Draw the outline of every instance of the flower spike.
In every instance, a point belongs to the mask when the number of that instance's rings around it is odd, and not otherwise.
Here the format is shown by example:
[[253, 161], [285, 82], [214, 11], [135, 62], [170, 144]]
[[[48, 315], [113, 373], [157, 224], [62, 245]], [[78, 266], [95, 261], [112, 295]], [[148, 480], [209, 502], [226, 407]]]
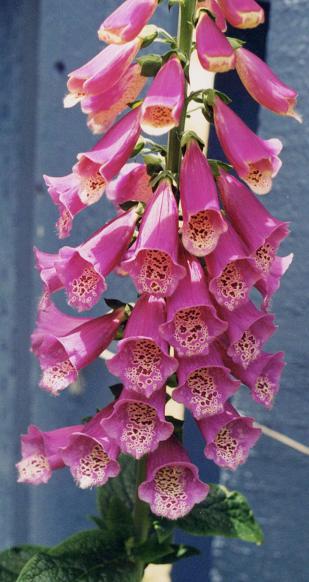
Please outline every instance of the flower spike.
[[158, 0], [126, 0], [111, 14], [104, 20], [99, 29], [98, 32], [99, 39], [109, 44], [122, 44], [127, 43], [135, 38], [142, 30], [154, 13], [158, 4]]

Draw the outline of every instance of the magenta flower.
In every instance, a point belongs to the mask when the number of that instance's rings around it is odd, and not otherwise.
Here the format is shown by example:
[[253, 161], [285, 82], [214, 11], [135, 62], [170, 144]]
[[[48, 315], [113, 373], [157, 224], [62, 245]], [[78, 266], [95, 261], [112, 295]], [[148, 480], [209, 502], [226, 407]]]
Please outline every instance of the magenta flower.
[[280, 380], [283, 369], [285, 365], [283, 352], [278, 352], [273, 354], [262, 352], [256, 360], [246, 369], [239, 365], [237, 365], [232, 362], [229, 363], [233, 374], [237, 378], [250, 389], [251, 395], [254, 400], [269, 409], [273, 406], [274, 399], [280, 388]]
[[216, 26], [223, 32], [225, 32], [227, 28], [227, 24], [223, 13], [221, 8], [220, 7], [217, 0], [205, 0], [203, 1], [199, 1], [197, 5], [197, 9], [198, 11], [204, 8], [212, 14], [215, 20]]
[[161, 135], [169, 131], [174, 127], [178, 126], [180, 121], [185, 97], [185, 81], [184, 72], [181, 64], [177, 57], [172, 57], [164, 64], [155, 77], [142, 105], [141, 112], [141, 128], [147, 133], [153, 135]]
[[227, 230], [227, 226], [221, 214], [216, 187], [210, 167], [205, 157], [196, 141], [192, 139], [187, 146], [186, 152], [181, 165], [180, 180], [180, 192], [183, 217], [182, 238], [183, 244], [190, 253], [197, 256], [205, 256], [212, 252], [215, 248], [218, 242], [220, 235]]
[[181, 279], [185, 276], [185, 269], [178, 262], [178, 210], [169, 179], [161, 181], [155, 193], [149, 202], [142, 219], [138, 236], [134, 249], [124, 261], [121, 266], [133, 279], [139, 293], [145, 293], [163, 297], [172, 295]]
[[57, 207], [59, 211], [59, 218], [55, 225], [60, 239], [68, 237], [71, 232], [74, 217], [86, 207], [86, 206], [81, 200], [78, 194], [79, 188], [79, 180], [77, 174], [72, 173], [63, 177], [52, 177], [45, 175], [43, 177], [52, 201]]
[[79, 312], [91, 309], [99, 300], [102, 294], [107, 288], [106, 277], [120, 261], [130, 242], [135, 228], [136, 221], [138, 217], [134, 208], [129, 211], [121, 214], [109, 222], [100, 229], [85, 242], [76, 247], [65, 246], [61, 248], [56, 256], [54, 263], [57, 274], [66, 291], [68, 304]]
[[302, 123], [302, 118], [294, 109], [296, 105], [297, 97], [297, 92], [293, 89], [281, 81], [264, 61], [248, 50], [244, 48], [239, 48], [236, 52], [236, 66], [237, 72], [244, 86], [253, 99], [261, 105], [277, 114], [290, 116]]
[[240, 416], [239, 414], [231, 404], [226, 403], [224, 412], [220, 414], [198, 421], [198, 425], [206, 442], [204, 453], [207, 458], [214, 461], [218, 466], [228, 469], [235, 470], [238, 466], [246, 461], [250, 450], [255, 444], [261, 434], [261, 430], [253, 427], [254, 419]]
[[235, 54], [233, 48], [224, 35], [219, 29], [215, 22], [207, 13], [203, 13], [200, 17], [196, 31], [196, 47], [199, 60], [203, 68], [209, 71], [217, 73], [223, 73], [235, 68]]
[[151, 511], [156, 515], [174, 520], [182, 517], [189, 513], [195, 504], [199, 503], [205, 499], [209, 491], [209, 487], [199, 479], [198, 469], [190, 460], [184, 449], [178, 440], [174, 436], [167, 441], [159, 445], [155, 452], [151, 453], [147, 459], [147, 473], [146, 480], [138, 487], [138, 495], [141, 500], [150, 504]]
[[112, 125], [119, 114], [127, 107], [129, 103], [134, 102], [145, 85], [147, 78], [141, 75], [141, 68], [139, 64], [135, 63], [130, 65], [127, 71], [122, 75], [117, 83], [108, 91], [95, 95], [90, 95], [83, 98], [81, 102], [81, 110], [88, 115], [87, 124], [92, 133], [97, 134], [106, 132]]
[[255, 0], [217, 0], [226, 18], [230, 24], [236, 28], [245, 29], [255, 28], [260, 24], [264, 22], [264, 11], [260, 5], [255, 2]]
[[124, 337], [118, 344], [118, 353], [111, 359], [106, 362], [109, 371], [120, 378], [126, 389], [143, 394], [148, 398], [165, 384], [167, 378], [175, 372], [178, 366], [177, 360], [169, 355], [168, 345], [161, 337], [159, 333], [159, 327], [166, 319], [164, 299], [151, 296], [143, 295], [136, 304], [126, 326]]
[[145, 395], [123, 389], [120, 398], [114, 404], [113, 411], [110, 416], [102, 420], [102, 427], [112, 439], [116, 440], [122, 452], [130, 455], [139, 460], [143, 455], [148, 454], [156, 449], [161, 441], [168, 439], [173, 432], [174, 428], [172, 423], [165, 421], [165, 390], [155, 392], [152, 397], [150, 402]]
[[250, 291], [252, 287], [260, 277], [260, 275], [255, 266], [255, 261], [249, 255], [241, 241], [231, 225], [229, 225], [227, 232], [222, 235], [214, 252], [206, 257], [206, 262], [209, 279], [209, 288], [218, 303], [227, 309], [232, 310], [247, 302]]
[[158, 4], [158, 0], [126, 0], [111, 14], [104, 20], [99, 29], [98, 32], [99, 39], [107, 43], [118, 44], [127, 43], [135, 38], [141, 31], [155, 12]]
[[225, 403], [228, 398], [237, 391], [240, 386], [240, 382], [234, 380], [230, 377], [229, 370], [224, 365], [219, 351], [212, 344], [208, 356], [179, 359], [179, 368], [177, 373], [179, 385], [172, 393], [172, 398], [176, 401], [184, 404], [192, 413], [195, 418], [199, 420], [206, 417], [219, 414], [223, 412]]
[[220, 313], [221, 317], [227, 321], [228, 325], [226, 334], [227, 344], [227, 353], [232, 359], [236, 363], [246, 369], [253, 362], [257, 359], [265, 342], [270, 338], [277, 328], [274, 324], [274, 315], [259, 311], [251, 301], [248, 302], [232, 312], [222, 309]]
[[227, 324], [220, 320], [213, 305], [208, 289], [207, 283], [203, 269], [199, 261], [185, 252], [181, 258], [183, 266], [186, 268], [186, 277], [181, 280], [173, 295], [167, 299], [167, 322], [160, 325], [159, 330], [164, 339], [176, 349], [179, 356], [184, 357], [208, 353], [211, 342], [226, 330]]
[[282, 143], [277, 139], [264, 140], [257, 136], [232, 110], [229, 106], [225, 105], [219, 97], [216, 97], [214, 105], [214, 121], [217, 134], [222, 148], [227, 158], [241, 178], [245, 181], [254, 192], [261, 195], [266, 194], [271, 190], [272, 182], [272, 178], [276, 176], [282, 164], [278, 156], [282, 148]]
[[39, 310], [35, 329], [31, 337], [32, 352], [38, 357], [42, 371], [42, 378], [40, 384], [42, 388], [56, 395], [77, 379], [79, 370], [88, 365], [104, 351], [115, 336], [116, 332], [124, 317], [124, 309], [120, 308], [112, 313], [96, 318], [78, 318], [67, 315], [58, 310], [50, 301], [46, 308]]
[[127, 201], [140, 201], [147, 203], [153, 194], [150, 182], [151, 178], [147, 173], [147, 168], [145, 164], [139, 163], [127, 163], [122, 169], [117, 177], [106, 186], [106, 197], [117, 207]]
[[16, 465], [18, 472], [18, 482], [36, 485], [48, 482], [52, 475], [53, 470], [65, 467], [59, 449], [66, 446], [72, 433], [81, 430], [84, 425], [79, 425], [66, 427], [47, 432], [44, 432], [34, 425], [29, 425], [27, 434], [21, 435], [21, 444], [22, 460]]
[[96, 95], [109, 91], [118, 81], [125, 74], [141, 46], [142, 39], [138, 38], [124, 46], [109, 46], [105, 48], [92, 59], [81, 67], [69, 73], [69, 79], [67, 85], [69, 93], [64, 99], [64, 107], [71, 107], [80, 102], [85, 96], [92, 95]]
[[93, 487], [102, 486], [111, 478], [116, 477], [120, 471], [120, 466], [117, 460], [120, 450], [116, 442], [110, 439], [102, 427], [101, 424], [102, 419], [110, 415], [112, 408], [111, 404], [98, 413], [78, 431], [74, 431], [70, 437], [68, 444], [61, 451], [61, 455], [65, 464], [69, 467], [71, 473], [77, 485], [82, 489]]
[[93, 204], [99, 200], [104, 192], [106, 185], [121, 169], [127, 161], [135, 146], [140, 134], [140, 108], [136, 108], [128, 113], [113, 126], [90, 151], [77, 154], [78, 161], [73, 168], [73, 171], [77, 176], [79, 180], [79, 195], [82, 202], [87, 205]]
[[226, 211], [240, 237], [245, 243], [250, 253], [255, 260], [256, 267], [260, 272], [263, 277], [267, 277], [279, 246], [289, 233], [288, 223], [280, 221], [271, 215], [259, 200], [246, 188], [247, 187], [230, 174], [220, 169], [220, 175], [218, 179], [218, 183], [223, 203]]
[[51, 253], [46, 253], [34, 247], [33, 250], [34, 251], [36, 267], [38, 271], [43, 284], [43, 297], [48, 302], [49, 295], [63, 288], [63, 284], [58, 275], [56, 271], [55, 265], [55, 261], [58, 255]]
[[281, 281], [282, 276], [284, 275], [291, 264], [294, 256], [292, 252], [290, 254], [284, 257], [276, 256], [270, 268], [268, 275], [258, 280], [255, 286], [259, 290], [263, 297], [263, 308], [268, 309], [270, 305], [272, 297], [277, 290], [279, 289]]

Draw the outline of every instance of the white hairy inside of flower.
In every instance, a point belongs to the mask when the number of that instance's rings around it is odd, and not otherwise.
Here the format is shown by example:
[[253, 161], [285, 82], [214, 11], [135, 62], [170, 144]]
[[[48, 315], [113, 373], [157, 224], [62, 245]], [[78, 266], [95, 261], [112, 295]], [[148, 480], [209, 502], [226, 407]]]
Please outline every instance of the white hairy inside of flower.
[[261, 163], [254, 163], [249, 164], [249, 171], [247, 175], [244, 179], [246, 182], [254, 192], [261, 195], [266, 194], [271, 190], [272, 184], [272, 169], [270, 164]]
[[151, 450], [155, 434], [157, 419], [157, 414], [155, 409], [148, 405], [140, 402], [133, 402], [128, 404], [127, 409], [127, 420], [121, 435], [121, 442], [124, 449], [130, 454], [138, 458]]
[[205, 321], [205, 316], [201, 307], [189, 307], [177, 311], [174, 320], [174, 335], [178, 350], [180, 355], [189, 355], [198, 354], [204, 351], [209, 346], [209, 334], [208, 327]]
[[240, 270], [234, 262], [230, 262], [225, 267], [221, 275], [217, 280], [216, 284], [218, 295], [219, 293], [218, 301], [222, 303], [225, 307], [231, 311], [237, 307], [247, 298], [248, 292], [248, 287], [244, 278]]
[[266, 406], [270, 406], [272, 404], [274, 397], [274, 393], [275, 385], [271, 381], [269, 377], [265, 374], [266, 375], [259, 376], [256, 381], [254, 387], [253, 391], [257, 399]]
[[188, 496], [186, 492], [186, 485], [188, 469], [175, 465], [171, 465], [162, 468], [157, 471], [154, 480], [154, 495], [153, 504], [154, 512], [157, 514], [170, 519], [176, 519], [183, 516], [188, 512], [189, 508]]
[[172, 281], [172, 263], [168, 254], [162, 251], [156, 250], [145, 250], [138, 253], [141, 257], [141, 267], [137, 279], [138, 285], [142, 292], [143, 292], [155, 295], [163, 295], [168, 292]]
[[49, 367], [44, 370], [43, 371], [41, 380], [40, 385], [55, 395], [64, 389], [72, 382], [76, 379], [76, 370], [68, 358], [67, 360], [60, 362]]
[[88, 454], [81, 458], [76, 466], [72, 467], [71, 471], [78, 485], [82, 489], [84, 489], [96, 486], [100, 486], [104, 485], [107, 479], [106, 470], [110, 462], [110, 458], [104, 450], [102, 446], [96, 443]]
[[199, 419], [207, 415], [213, 415], [222, 412], [222, 397], [217, 388], [215, 378], [207, 368], [200, 368], [190, 374], [187, 380], [187, 385], [190, 390], [190, 403], [194, 412], [194, 416]]
[[81, 177], [81, 180], [79, 192], [79, 196], [84, 205], [91, 205], [99, 201], [103, 194], [106, 186], [106, 182], [98, 170], [94, 175], [91, 176]]
[[275, 256], [275, 250], [269, 242], [265, 242], [262, 246], [258, 248], [255, 254], [255, 262], [257, 267], [261, 272], [266, 274], [269, 272], [270, 268]]
[[247, 368], [249, 364], [255, 360], [259, 354], [261, 346], [261, 342], [250, 330], [246, 330], [239, 341], [234, 343], [233, 346], [234, 353], [238, 356], [243, 367]]
[[100, 276], [91, 265], [88, 265], [82, 272], [80, 276], [72, 280], [69, 285], [69, 292], [68, 303], [73, 307], [77, 307], [83, 305], [87, 308], [92, 306], [93, 302], [97, 296], [97, 288], [102, 280]]
[[213, 213], [206, 210], [203, 210], [191, 216], [189, 222], [183, 226], [183, 237], [184, 245], [190, 252], [190, 250], [197, 256], [204, 256], [209, 254], [213, 251], [217, 244], [219, 236], [214, 227], [211, 218]]
[[147, 387], [152, 387], [153, 391], [157, 390], [161, 386], [163, 381], [160, 367], [162, 359], [162, 353], [160, 349], [153, 340], [141, 339], [134, 342], [130, 350], [130, 360], [125, 370], [125, 375], [130, 383], [130, 388], [143, 393]]
[[228, 467], [232, 468], [243, 462], [245, 456], [245, 452], [232, 430], [228, 426], [224, 426], [218, 433], [214, 441], [216, 451], [216, 455], [219, 462]]
[[163, 105], [155, 105], [151, 106], [147, 106], [141, 121], [141, 125], [143, 130], [147, 133], [154, 135], [159, 135], [169, 130], [175, 126], [175, 120], [173, 114], [173, 108]]
[[46, 483], [50, 477], [51, 473], [51, 469], [47, 458], [42, 454], [35, 454], [21, 460], [17, 465], [18, 471], [18, 482], [22, 482], [35, 484]]

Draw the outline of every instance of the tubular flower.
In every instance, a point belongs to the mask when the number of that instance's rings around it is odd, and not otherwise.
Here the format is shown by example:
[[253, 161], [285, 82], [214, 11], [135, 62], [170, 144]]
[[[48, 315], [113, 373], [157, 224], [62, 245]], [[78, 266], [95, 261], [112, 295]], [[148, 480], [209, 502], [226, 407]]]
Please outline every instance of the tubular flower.
[[273, 406], [274, 399], [280, 388], [280, 380], [283, 369], [285, 365], [284, 358], [284, 353], [280, 352], [273, 354], [262, 352], [256, 360], [246, 369], [232, 362], [228, 364], [231, 368], [233, 375], [249, 388], [253, 399], [258, 403], [263, 405], [269, 409]]
[[79, 312], [91, 309], [99, 300], [102, 294], [107, 288], [105, 278], [115, 267], [120, 261], [130, 242], [134, 232], [136, 221], [138, 217], [134, 208], [129, 211], [121, 214], [109, 222], [100, 229], [85, 242], [76, 247], [65, 246], [60, 249], [54, 263], [57, 274], [66, 291], [68, 304]]
[[177, 375], [179, 380], [179, 386], [173, 391], [172, 398], [178, 402], [183, 403], [192, 413], [195, 418], [199, 420], [206, 417], [219, 414], [223, 412], [225, 403], [228, 398], [237, 391], [240, 386], [239, 382], [234, 380], [230, 377], [229, 370], [224, 365], [219, 351], [212, 345], [207, 356], [180, 359]]
[[239, 414], [231, 404], [226, 403], [224, 412], [220, 414], [198, 421], [198, 425], [207, 444], [203, 452], [207, 458], [212, 460], [221, 467], [233, 470], [237, 469], [239, 465], [244, 463], [247, 459], [250, 449], [254, 446], [261, 434], [261, 430], [253, 427], [254, 419], [240, 416]]
[[116, 118], [131, 102], [135, 101], [146, 83], [147, 78], [141, 75], [141, 66], [136, 63], [131, 65], [126, 72], [110, 90], [101, 94], [87, 96], [82, 99], [81, 104], [82, 112], [88, 115], [87, 124], [92, 133], [97, 134], [106, 132], [114, 122]]
[[55, 261], [58, 255], [51, 253], [46, 253], [34, 247], [34, 251], [36, 267], [38, 271], [43, 284], [43, 296], [48, 303], [49, 295], [63, 288], [63, 284], [58, 275], [56, 271], [55, 265]]
[[161, 135], [169, 131], [174, 127], [179, 125], [184, 104], [185, 92], [185, 81], [184, 72], [181, 64], [177, 57], [171, 57], [162, 67], [157, 74], [145, 98], [141, 108], [141, 128], [147, 133], [153, 135]]
[[39, 310], [35, 329], [31, 338], [33, 353], [38, 357], [42, 371], [41, 387], [55, 395], [56, 395], [77, 379], [79, 370], [91, 363], [109, 344], [113, 339], [119, 326], [124, 318], [124, 309], [120, 308], [112, 313], [96, 318], [78, 318], [67, 315], [58, 310], [50, 301], [46, 308]]
[[179, 282], [185, 275], [185, 269], [177, 262], [178, 256], [178, 210], [169, 179], [161, 181], [155, 193], [149, 202], [142, 219], [137, 240], [132, 251], [121, 266], [133, 279], [139, 293], [145, 293], [159, 297], [169, 296], [173, 294]]
[[127, 114], [111, 128], [91, 150], [87, 152], [79, 153], [77, 157], [78, 161], [73, 168], [73, 171], [77, 176], [79, 180], [79, 195], [82, 202], [87, 205], [91, 205], [99, 200], [104, 192], [106, 185], [121, 169], [128, 159], [140, 135], [140, 108], [136, 108]]
[[227, 321], [228, 325], [226, 334], [227, 342], [227, 353], [232, 359], [236, 363], [247, 369], [249, 365], [259, 357], [263, 345], [271, 336], [275, 332], [276, 328], [274, 324], [274, 315], [259, 311], [251, 301], [231, 312], [223, 309], [220, 312], [221, 317]]
[[107, 197], [116, 207], [128, 201], [139, 201], [147, 203], [153, 194], [150, 182], [151, 178], [147, 173], [147, 168], [145, 164], [139, 163], [127, 163], [122, 169], [117, 177], [107, 185], [106, 192]]
[[82, 429], [83, 425], [79, 425], [66, 427], [47, 432], [44, 432], [34, 425], [29, 425], [27, 434], [21, 435], [21, 444], [22, 460], [16, 465], [18, 472], [18, 482], [36, 485], [48, 482], [52, 475], [53, 470], [65, 467], [60, 451], [61, 447], [65, 447], [69, 440], [71, 434]]
[[223, 73], [235, 68], [235, 53], [231, 45], [212, 19], [207, 13], [203, 13], [200, 17], [196, 31], [196, 47], [199, 60], [203, 68], [209, 71], [217, 73]]
[[272, 216], [256, 197], [241, 183], [235, 178], [223, 170], [220, 170], [220, 175], [218, 179], [218, 183], [224, 207], [236, 230], [241, 238], [245, 243], [251, 255], [255, 261], [256, 267], [264, 278], [268, 276], [277, 251], [282, 241], [288, 236], [289, 232], [288, 223], [279, 220]]
[[225, 17], [230, 24], [236, 28], [245, 29], [249, 29], [257, 27], [260, 24], [264, 22], [264, 11], [260, 5], [253, 0], [217, 0], [219, 5], [223, 12]]
[[199, 146], [195, 140], [191, 140], [188, 145], [181, 165], [180, 180], [180, 193], [183, 216], [182, 241], [185, 248], [192, 254], [198, 256], [205, 256], [212, 252], [215, 248], [222, 233], [227, 230], [227, 226], [221, 214], [216, 187], [211, 170], [208, 163]]
[[84, 97], [91, 95], [96, 95], [109, 91], [119, 80], [126, 72], [141, 47], [142, 39], [138, 38], [124, 46], [109, 46], [105, 48], [92, 59], [81, 67], [69, 73], [69, 78], [67, 86], [69, 92], [64, 99], [64, 107], [72, 107], [84, 99]]
[[260, 275], [255, 266], [254, 260], [249, 255], [238, 236], [230, 224], [227, 231], [222, 235], [214, 252], [206, 257], [206, 262], [209, 279], [209, 288], [218, 303], [231, 311], [237, 308], [248, 301], [249, 294], [252, 287], [260, 277]]
[[264, 140], [259, 137], [251, 130], [246, 125], [219, 97], [216, 96], [214, 106], [214, 121], [217, 135], [224, 153], [239, 175], [249, 186], [255, 193], [261, 195], [266, 194], [270, 191], [272, 184], [272, 178], [276, 176], [282, 164], [278, 156], [282, 148], [282, 143], [277, 139]]
[[291, 252], [288, 256], [282, 257], [276, 256], [270, 268], [268, 275], [264, 278], [259, 279], [255, 285], [258, 290], [259, 290], [263, 297], [263, 308], [268, 309], [270, 305], [272, 297], [277, 290], [279, 289], [281, 281], [282, 276], [284, 275], [291, 264], [294, 256]]
[[215, 23], [218, 28], [223, 32], [225, 32], [227, 28], [227, 24], [223, 13], [219, 5], [217, 0], [205, 0], [201, 2], [198, 2], [197, 6], [197, 10], [198, 12], [203, 8], [212, 13], [212, 14], [215, 19]]
[[177, 354], [182, 357], [188, 357], [201, 354], [207, 354], [210, 346], [214, 339], [225, 331], [227, 326], [217, 315], [210, 296], [203, 268], [198, 260], [186, 253], [182, 256], [182, 263], [186, 270], [186, 277], [181, 280], [173, 295], [167, 299], [167, 322], [160, 325], [159, 329], [162, 336], [167, 341], [177, 350]]
[[74, 217], [86, 207], [86, 206], [81, 200], [78, 194], [79, 186], [79, 180], [76, 174], [72, 173], [63, 177], [52, 177], [45, 175], [43, 177], [53, 203], [57, 206], [60, 215], [56, 225], [57, 232], [60, 239], [66, 238], [70, 235]]
[[155, 12], [158, 4], [158, 0], [126, 0], [111, 14], [104, 20], [99, 29], [98, 32], [99, 39], [107, 43], [118, 44], [123, 44], [133, 40], [141, 31]]
[[244, 48], [239, 48], [236, 52], [236, 70], [244, 86], [253, 99], [266, 108], [278, 114], [294, 117], [297, 121], [302, 122], [302, 118], [295, 110], [297, 99], [297, 92], [293, 89], [281, 81], [264, 61], [248, 50]]
[[182, 517], [189, 513], [195, 504], [199, 503], [205, 499], [209, 491], [209, 487], [199, 479], [198, 469], [190, 460], [184, 449], [178, 440], [174, 436], [167, 441], [159, 445], [155, 452], [151, 453], [147, 459], [147, 473], [146, 480], [138, 487], [138, 495], [141, 500], [150, 504], [151, 511], [156, 515], [174, 520]]
[[103, 419], [111, 413], [112, 405], [109, 405], [98, 413], [79, 430], [72, 433], [66, 446], [61, 449], [61, 455], [64, 462], [69, 468], [72, 475], [77, 485], [82, 489], [93, 487], [102, 486], [111, 478], [116, 477], [120, 471], [120, 466], [117, 460], [120, 450], [116, 442], [110, 439], [100, 424]]
[[126, 389], [143, 394], [148, 398], [156, 391], [162, 388], [168, 377], [174, 373], [178, 366], [177, 360], [169, 356], [168, 345], [161, 337], [159, 333], [159, 327], [165, 320], [165, 299], [144, 295], [137, 302], [126, 326], [124, 337], [118, 344], [118, 353], [111, 359], [106, 362], [109, 371], [120, 378]]
[[172, 423], [165, 421], [165, 391], [155, 392], [150, 401], [144, 395], [124, 389], [119, 398], [114, 405], [113, 410], [110, 416], [102, 420], [102, 426], [109, 436], [116, 440], [122, 452], [130, 455], [139, 460], [143, 455], [148, 454], [156, 449], [161, 441], [168, 439], [173, 432], [174, 428]]

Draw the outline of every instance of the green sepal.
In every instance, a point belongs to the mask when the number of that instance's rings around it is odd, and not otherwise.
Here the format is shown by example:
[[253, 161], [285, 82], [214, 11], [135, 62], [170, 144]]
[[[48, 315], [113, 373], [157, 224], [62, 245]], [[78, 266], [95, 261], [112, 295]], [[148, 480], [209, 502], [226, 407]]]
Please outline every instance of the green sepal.
[[157, 54], [148, 54], [150, 55], [145, 55], [138, 58], [137, 61], [141, 68], [141, 75], [145, 77], [153, 77], [157, 74], [160, 69], [162, 65], [162, 56]]
[[135, 146], [130, 156], [130, 158], [132, 158], [138, 155], [143, 149], [145, 145], [144, 141], [141, 139], [140, 139]]
[[232, 102], [232, 99], [226, 94], [222, 92], [217, 90], [218, 89], [214, 89], [214, 92], [216, 96], [220, 97], [220, 98], [224, 103], [228, 105], [229, 104]]
[[183, 133], [180, 144], [181, 149], [184, 150], [188, 144], [191, 140], [195, 140], [202, 150], [204, 149], [205, 145], [204, 141], [193, 131], [191, 130]]
[[143, 39], [142, 40], [141, 49], [148, 47], [157, 37], [158, 35], [158, 28], [154, 25], [150, 24], [145, 26], [139, 35], [139, 38]]
[[162, 60], [163, 64], [164, 64], [169, 61], [169, 60], [173, 55], [177, 56], [177, 57], [184, 67], [188, 64], [188, 61], [184, 53], [177, 49], [172, 49], [162, 55]]
[[176, 174], [175, 174], [169, 170], [162, 170], [156, 177], [151, 180], [151, 186], [153, 187], [157, 186], [158, 183], [164, 179], [169, 179], [171, 182], [173, 186], [177, 188], [177, 183]]
[[208, 159], [208, 162], [211, 168], [212, 172], [215, 177], [218, 177], [220, 174], [219, 169], [220, 167], [225, 170], [229, 172], [232, 171], [233, 167], [229, 164], [221, 161], [222, 160]]
[[14, 547], [0, 552], [0, 582], [15, 582], [20, 572], [27, 562], [35, 555], [43, 551], [47, 551], [49, 549], [43, 546], [29, 545], [22, 545], [24, 546]]
[[233, 37], [229, 37], [227, 36], [226, 38], [232, 47], [232, 48], [238, 50], [236, 49], [240, 48], [246, 44], [246, 41]]
[[147, 173], [151, 176], [160, 172], [164, 169], [164, 158], [160, 155], [150, 153], [148, 154], [144, 154], [142, 155], [144, 163], [146, 164], [147, 168]]
[[129, 103], [128, 102], [128, 107], [132, 110], [136, 109], [141, 106], [142, 102], [143, 104], [143, 99], [138, 99], [134, 101], [133, 101]]

